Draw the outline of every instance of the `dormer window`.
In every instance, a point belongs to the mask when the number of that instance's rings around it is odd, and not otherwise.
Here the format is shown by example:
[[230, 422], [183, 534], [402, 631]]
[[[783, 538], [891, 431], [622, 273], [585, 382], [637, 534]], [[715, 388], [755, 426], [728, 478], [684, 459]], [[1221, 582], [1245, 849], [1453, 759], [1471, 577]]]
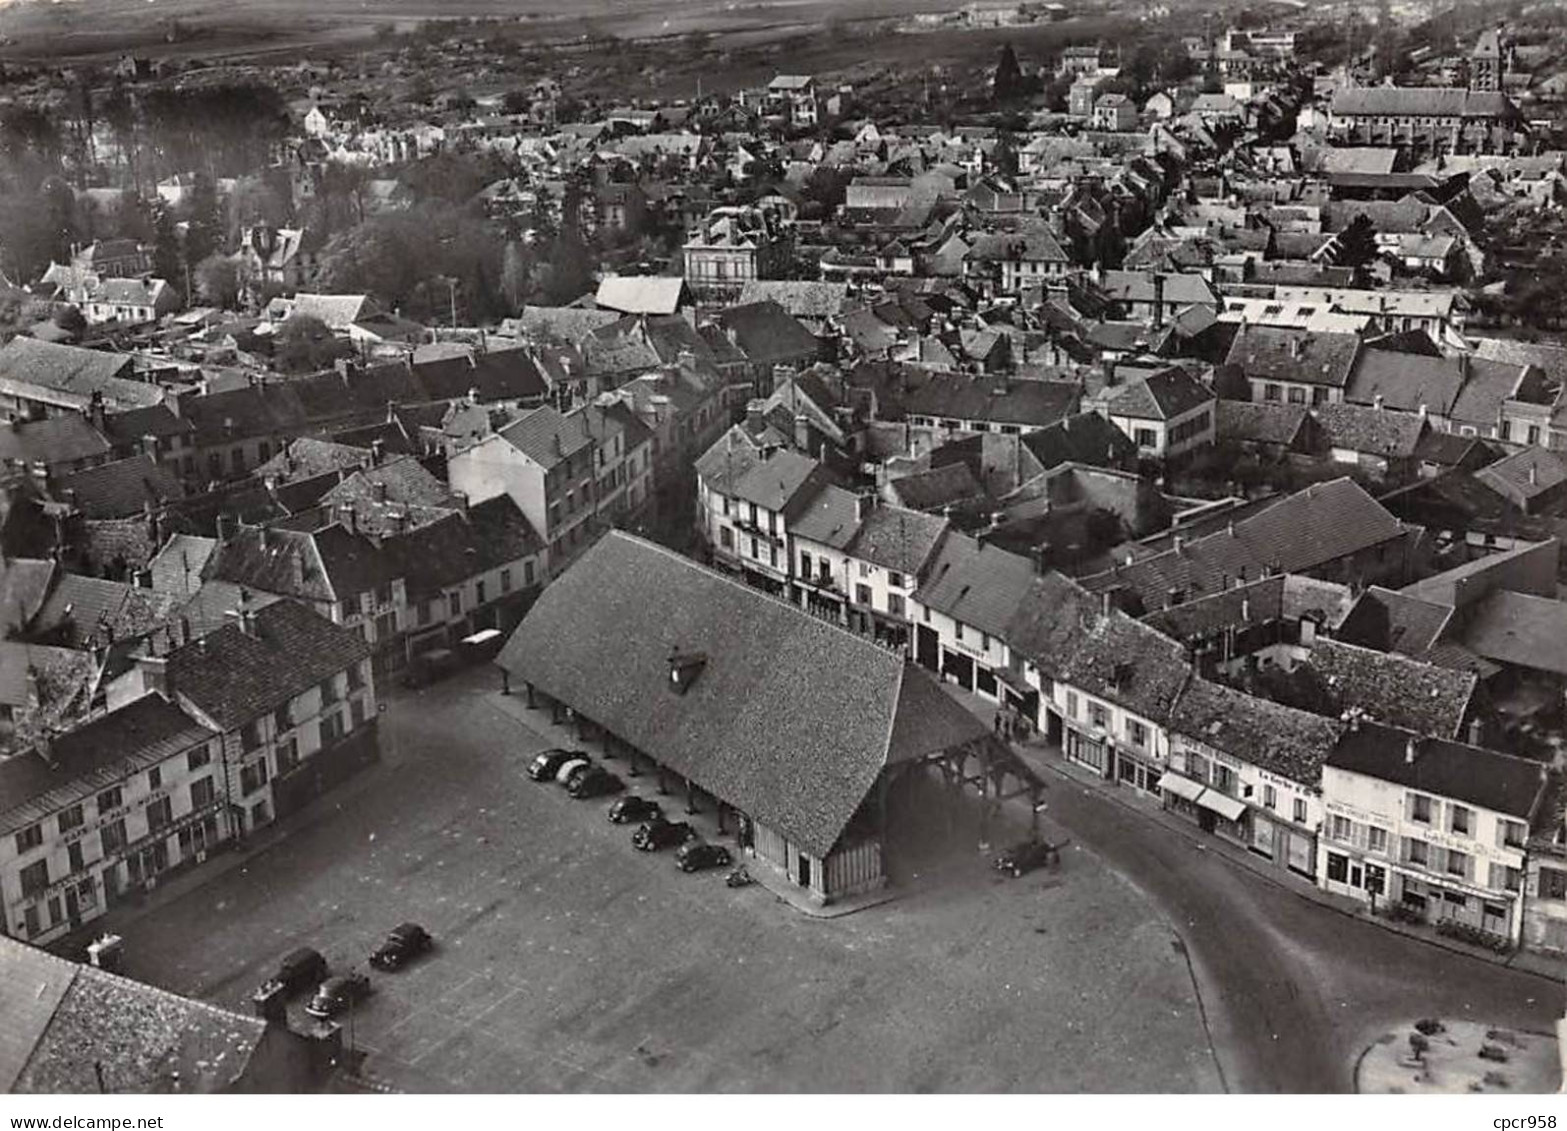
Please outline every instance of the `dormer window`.
[[693, 685], [704, 669], [707, 662], [707, 656], [703, 653], [684, 652], [675, 649], [669, 656], [669, 679], [671, 688], [678, 694], [685, 694]]

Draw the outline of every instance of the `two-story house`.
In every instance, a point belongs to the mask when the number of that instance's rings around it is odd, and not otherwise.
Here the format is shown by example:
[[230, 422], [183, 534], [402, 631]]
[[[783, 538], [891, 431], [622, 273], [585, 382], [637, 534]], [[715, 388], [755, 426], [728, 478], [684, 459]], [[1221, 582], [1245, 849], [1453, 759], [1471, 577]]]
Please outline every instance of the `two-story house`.
[[1531, 824], [1546, 794], [1546, 768], [1539, 763], [1468, 744], [1357, 721], [1345, 733], [1322, 770], [1325, 819], [1319, 857], [1319, 884], [1326, 890], [1377, 905], [1392, 902], [1433, 924], [1450, 919], [1516, 944], [1521, 941], [1523, 889]]

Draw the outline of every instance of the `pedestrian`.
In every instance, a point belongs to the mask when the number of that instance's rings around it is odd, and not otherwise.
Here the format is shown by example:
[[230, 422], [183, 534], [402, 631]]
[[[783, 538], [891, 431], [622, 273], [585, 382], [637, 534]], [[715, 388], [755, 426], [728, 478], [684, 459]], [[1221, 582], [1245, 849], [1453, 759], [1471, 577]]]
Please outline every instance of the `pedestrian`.
[[1003, 722], [1001, 713], [997, 711], [994, 716], [993, 721], [993, 729], [995, 734], [999, 736], [1001, 734]]

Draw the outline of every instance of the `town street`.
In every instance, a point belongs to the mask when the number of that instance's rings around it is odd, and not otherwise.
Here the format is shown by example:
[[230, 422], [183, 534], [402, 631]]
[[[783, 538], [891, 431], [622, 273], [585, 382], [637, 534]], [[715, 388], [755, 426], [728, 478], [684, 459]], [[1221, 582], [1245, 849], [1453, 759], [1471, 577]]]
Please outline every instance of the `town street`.
[[1185, 835], [1152, 821], [1108, 795], [1054, 775], [1048, 804], [1050, 817], [1150, 895], [1177, 926], [1193, 953], [1208, 1017], [1229, 1088], [1234, 1091], [1317, 1092], [1352, 1088], [1353, 1059], [1365, 1045], [1392, 1024], [1424, 1016], [1455, 1017], [1549, 1032], [1564, 1009], [1564, 988], [1540, 977], [1441, 949], [1316, 904], [1203, 848], [1204, 836], [1194, 827]]

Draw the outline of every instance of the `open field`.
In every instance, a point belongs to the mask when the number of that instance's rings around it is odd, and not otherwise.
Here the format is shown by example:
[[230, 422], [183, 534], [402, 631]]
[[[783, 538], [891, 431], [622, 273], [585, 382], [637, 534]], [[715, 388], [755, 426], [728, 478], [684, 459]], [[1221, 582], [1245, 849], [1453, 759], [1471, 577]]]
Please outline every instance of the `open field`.
[[[951, 7], [945, 0], [772, 0], [761, 4], [715, 0], [584, 0], [566, 8], [539, 0], [183, 0], [14, 0], [0, 9], [0, 57], [29, 62], [108, 62], [126, 53], [165, 58], [297, 61], [300, 52], [348, 52], [375, 44], [382, 30], [409, 31], [425, 20], [504, 19], [499, 32], [520, 45], [612, 36], [624, 40], [671, 40], [697, 33], [708, 37], [712, 49], [737, 50], [771, 45], [787, 55], [790, 68], [820, 71], [838, 70], [868, 60], [863, 41], [856, 42], [855, 25]], [[992, 55], [1003, 40], [1038, 51], [1069, 39], [1095, 38], [1110, 21], [1089, 19], [1008, 29], [949, 29], [922, 35], [878, 35], [876, 61], [887, 65], [914, 60], [957, 63], [979, 55]]]

